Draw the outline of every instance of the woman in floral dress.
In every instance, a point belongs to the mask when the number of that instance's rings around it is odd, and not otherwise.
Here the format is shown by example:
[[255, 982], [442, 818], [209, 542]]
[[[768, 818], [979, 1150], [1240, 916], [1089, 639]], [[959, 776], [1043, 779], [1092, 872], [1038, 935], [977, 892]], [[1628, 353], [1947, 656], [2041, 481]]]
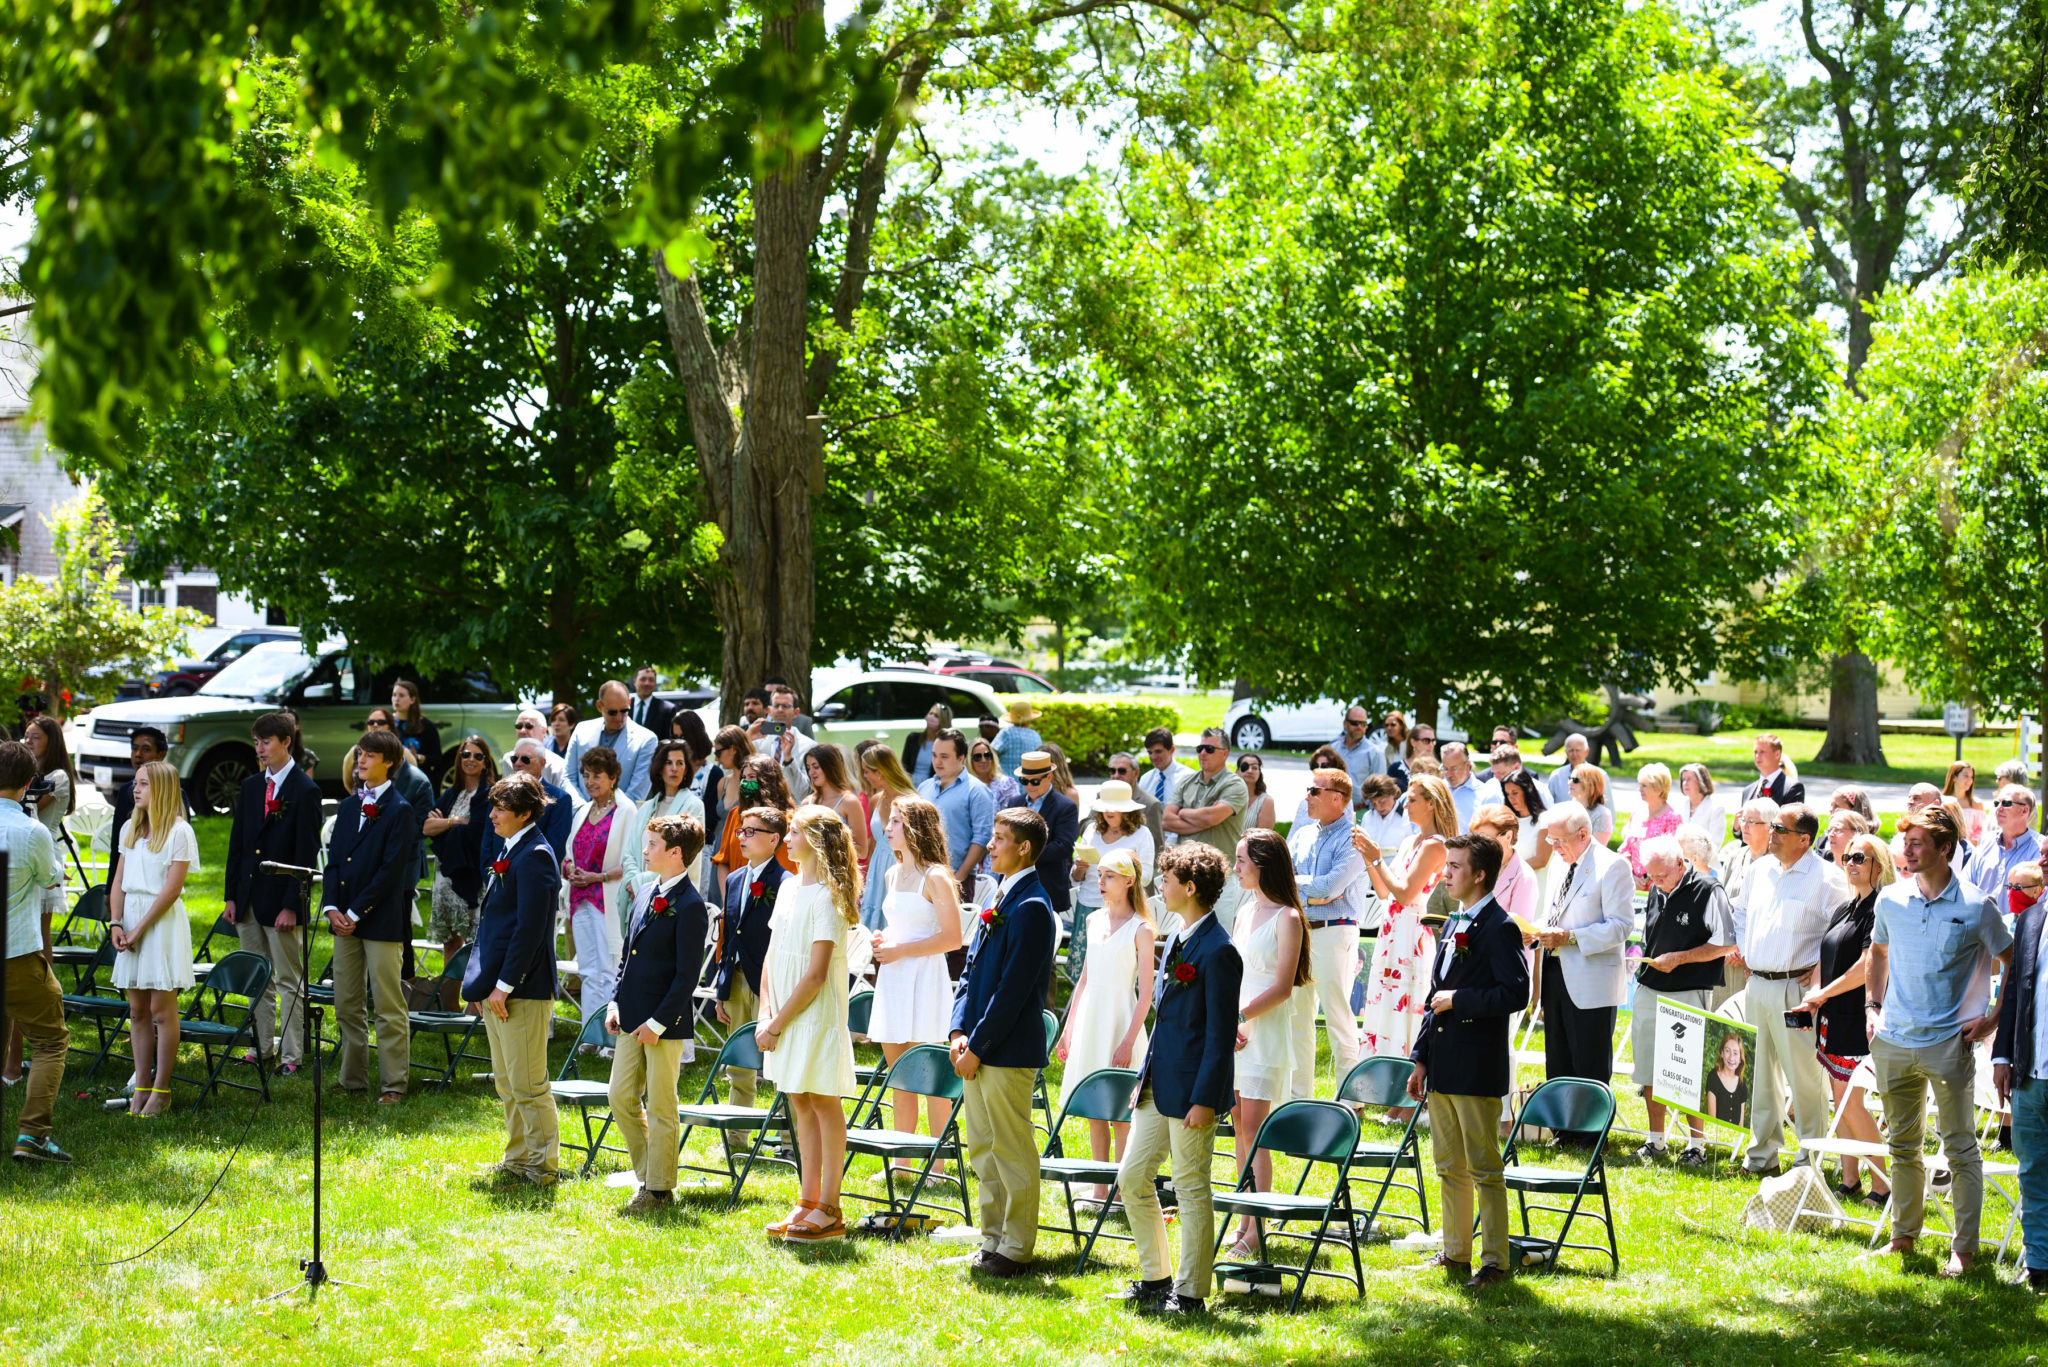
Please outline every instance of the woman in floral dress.
[[1406, 814], [1416, 829], [1390, 858], [1360, 829], [1353, 831], [1353, 843], [1365, 860], [1374, 889], [1388, 904], [1388, 914], [1380, 932], [1365, 997], [1361, 1049], [1363, 1055], [1408, 1057], [1424, 1014], [1435, 947], [1434, 935], [1423, 925], [1422, 912], [1445, 864], [1444, 837], [1457, 831], [1456, 809], [1449, 787], [1439, 778], [1418, 775], [1409, 782]]

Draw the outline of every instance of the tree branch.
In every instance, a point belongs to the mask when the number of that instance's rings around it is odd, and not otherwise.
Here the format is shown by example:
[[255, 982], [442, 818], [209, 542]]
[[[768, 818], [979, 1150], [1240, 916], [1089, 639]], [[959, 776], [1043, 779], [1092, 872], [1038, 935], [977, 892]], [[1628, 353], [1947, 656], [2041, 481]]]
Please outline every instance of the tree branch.
[[662, 251], [654, 251], [654, 264], [664, 317], [686, 399], [705, 492], [714, 519], [724, 526], [728, 496], [725, 469], [736, 447], [740, 428], [736, 412], [742, 399], [743, 379], [730, 347], [721, 350], [713, 340], [696, 278], [678, 279], [669, 269]]

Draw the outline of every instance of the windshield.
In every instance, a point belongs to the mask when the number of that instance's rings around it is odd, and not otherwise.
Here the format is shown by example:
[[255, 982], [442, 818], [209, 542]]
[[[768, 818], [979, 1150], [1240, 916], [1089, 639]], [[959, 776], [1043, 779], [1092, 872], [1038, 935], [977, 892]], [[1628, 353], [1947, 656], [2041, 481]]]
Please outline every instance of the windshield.
[[271, 641], [259, 644], [218, 672], [199, 689], [200, 694], [276, 701], [289, 685], [312, 666], [313, 662], [298, 642]]

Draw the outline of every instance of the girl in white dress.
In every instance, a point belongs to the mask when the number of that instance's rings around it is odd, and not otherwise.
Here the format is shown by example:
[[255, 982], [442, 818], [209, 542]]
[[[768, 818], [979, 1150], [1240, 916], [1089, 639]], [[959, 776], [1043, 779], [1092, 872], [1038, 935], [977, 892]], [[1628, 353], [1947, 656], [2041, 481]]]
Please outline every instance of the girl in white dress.
[[861, 912], [862, 924], [872, 931], [881, 929], [885, 923], [882, 905], [888, 889], [883, 876], [893, 859], [886, 836], [887, 827], [894, 803], [916, 795], [915, 788], [894, 752], [884, 744], [869, 749], [861, 760], [861, 781], [870, 799], [870, 831], [873, 838], [872, 851], [864, 879]]
[[[936, 807], [924, 798], [896, 797], [884, 833], [891, 858], [882, 875], [887, 884], [882, 903], [886, 926], [872, 942], [877, 969], [868, 1040], [879, 1045], [889, 1066], [916, 1044], [943, 1044], [950, 1038], [952, 995], [945, 956], [964, 942], [958, 886], [952, 877], [943, 821]], [[898, 1091], [892, 1097], [893, 1127], [900, 1132], [916, 1133], [918, 1094]], [[929, 1133], [941, 1135], [952, 1112], [952, 1102], [932, 1097], [928, 1101]], [[914, 1172], [914, 1166], [899, 1165], [899, 1171]]]
[[[1248, 1152], [1272, 1106], [1288, 1100], [1292, 1061], [1292, 1026], [1294, 989], [1312, 982], [1310, 952], [1291, 857], [1284, 839], [1272, 830], [1252, 830], [1236, 848], [1235, 878], [1250, 900], [1240, 907], [1232, 935], [1243, 962], [1235, 1077], [1237, 1100], [1231, 1119], [1241, 1152]], [[1259, 1261], [1257, 1223], [1248, 1217], [1240, 1223], [1236, 1244], [1228, 1258], [1241, 1261]], [[1271, 1191], [1271, 1156], [1262, 1150], [1255, 1160], [1255, 1188]]]
[[795, 811], [784, 845], [798, 867], [795, 879], [786, 879], [771, 918], [771, 937], [765, 963], [756, 1039], [764, 1055], [763, 1073], [789, 1103], [800, 1159], [800, 1200], [788, 1217], [767, 1227], [767, 1233], [791, 1243], [821, 1243], [846, 1237], [840, 1204], [840, 1176], [845, 1160], [845, 1117], [840, 1098], [854, 1091], [855, 1078], [851, 1037], [847, 1025], [849, 976], [847, 964], [848, 929], [858, 922], [860, 887], [853, 843], [845, 822], [832, 810], [809, 803]]
[[198, 862], [196, 835], [184, 817], [177, 772], [168, 762], [145, 763], [135, 778], [135, 813], [116, 836], [122, 853], [120, 882], [110, 890], [110, 937], [118, 952], [113, 971], [113, 985], [128, 991], [136, 1084], [130, 1112], [153, 1117], [167, 1108], [180, 1034], [178, 992], [194, 985], [191, 933], [182, 893], [188, 875]]
[[1113, 778], [1100, 785], [1088, 830], [1076, 847], [1076, 858], [1071, 873], [1079, 882], [1074, 894], [1075, 913], [1068, 955], [1067, 975], [1078, 984], [1094, 941], [1088, 930], [1089, 920], [1105, 904], [1097, 873], [1103, 861], [1113, 850], [1129, 850], [1139, 867], [1141, 888], [1150, 884], [1157, 853], [1150, 829], [1142, 822], [1142, 805], [1134, 800], [1129, 783]]
[[[1361, 1035], [1362, 1055], [1408, 1057], [1427, 1006], [1427, 992], [1435, 954], [1435, 939], [1420, 919], [1445, 864], [1444, 837], [1457, 831], [1457, 811], [1449, 788], [1440, 778], [1424, 775], [1410, 779], [1407, 814], [1416, 829], [1391, 860], [1384, 860], [1380, 847], [1358, 830], [1352, 841], [1364, 859], [1374, 890], [1389, 906], [1379, 939], [1366, 992]], [[1412, 1108], [1402, 1107], [1388, 1113], [1404, 1124]]]
[[[1158, 925], [1142, 890], [1144, 871], [1132, 848], [1114, 848], [1093, 867], [1102, 900], [1085, 922], [1090, 944], [1054, 1057], [1064, 1065], [1058, 1104], [1064, 1109], [1075, 1086], [1103, 1068], [1133, 1068], [1145, 1055], [1148, 1037], [1144, 1026], [1154, 993], [1154, 944]], [[1097, 1162], [1109, 1159], [1113, 1128], [1116, 1158], [1122, 1159], [1129, 1124], [1089, 1120], [1091, 1152]], [[1108, 1199], [1107, 1185], [1097, 1184], [1093, 1193], [1097, 1201]]]

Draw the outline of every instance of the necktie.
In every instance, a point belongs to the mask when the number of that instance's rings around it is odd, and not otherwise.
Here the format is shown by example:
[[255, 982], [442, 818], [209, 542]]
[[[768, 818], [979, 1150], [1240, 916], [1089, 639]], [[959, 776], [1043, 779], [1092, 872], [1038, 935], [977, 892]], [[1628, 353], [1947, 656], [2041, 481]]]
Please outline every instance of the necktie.
[[1553, 926], [1561, 921], [1570, 892], [1579, 864], [1567, 865], [1567, 875], [1554, 899], [1549, 920]]

